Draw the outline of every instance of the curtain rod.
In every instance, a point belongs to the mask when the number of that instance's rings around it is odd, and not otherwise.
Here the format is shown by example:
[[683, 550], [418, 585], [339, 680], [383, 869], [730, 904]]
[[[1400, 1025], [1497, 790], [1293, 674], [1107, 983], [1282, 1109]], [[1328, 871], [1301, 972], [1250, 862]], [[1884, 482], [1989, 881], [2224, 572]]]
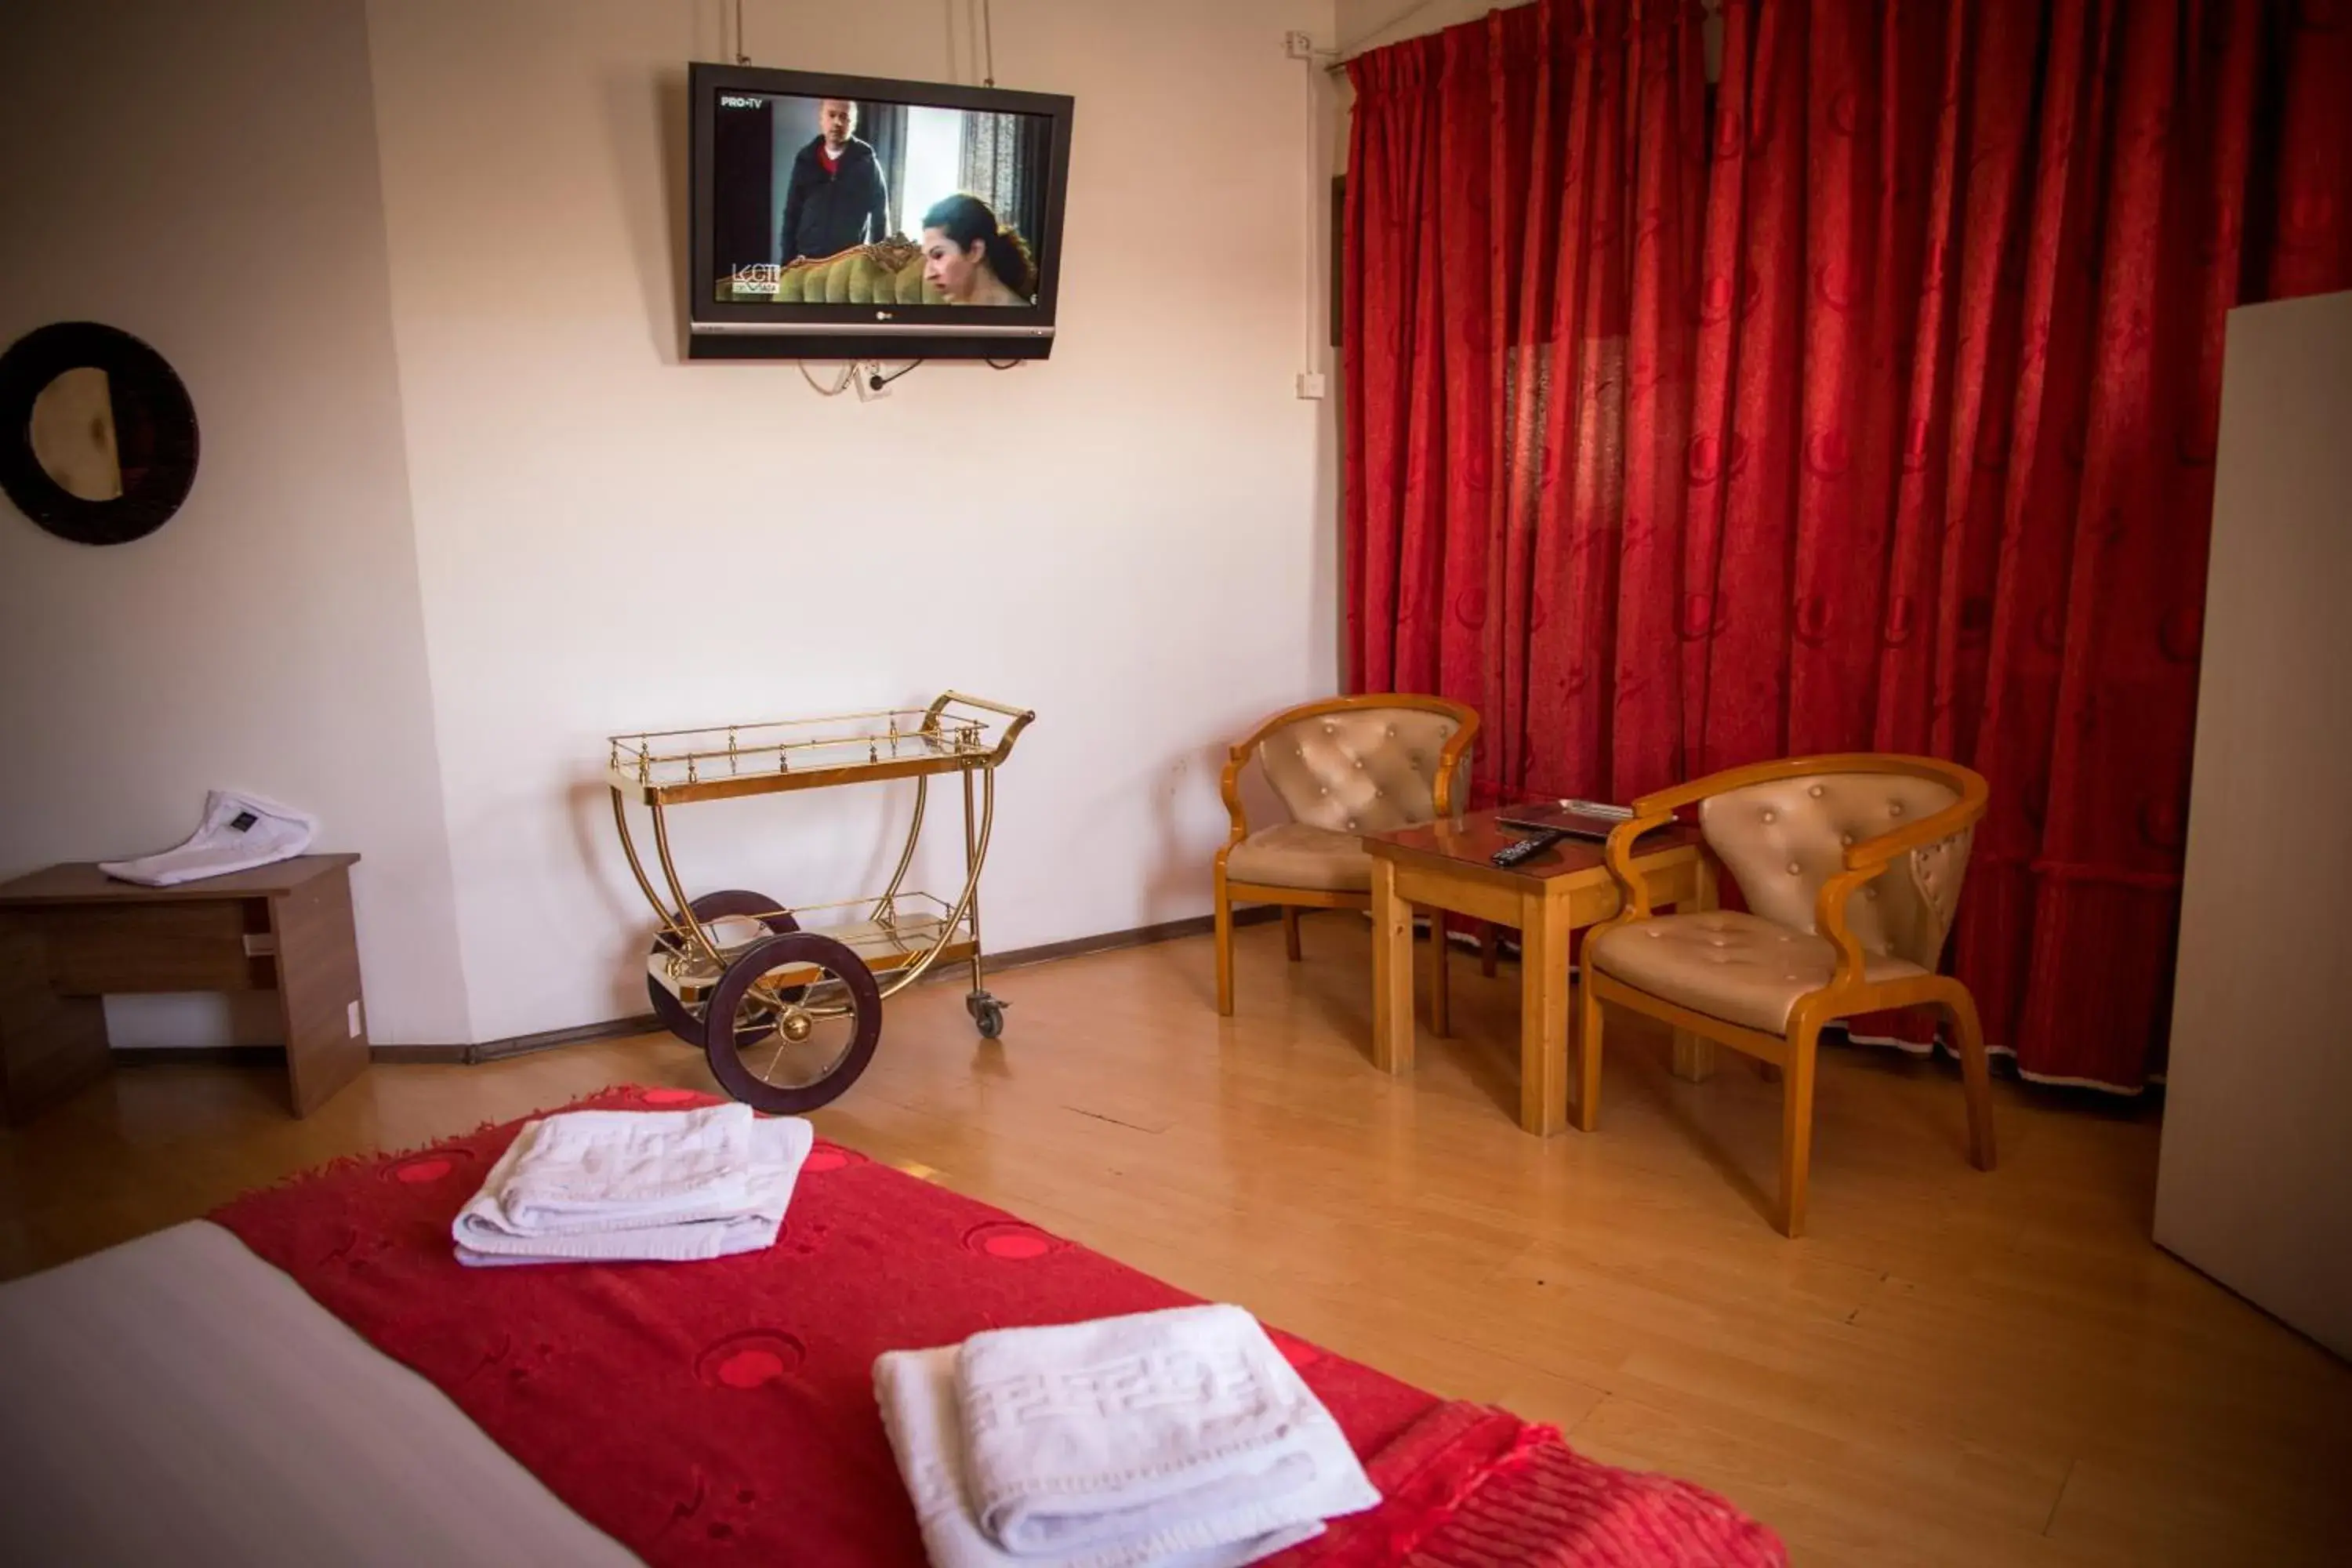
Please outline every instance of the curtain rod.
[[[1343, 75], [1351, 61], [1379, 49], [1409, 40], [1404, 37], [1383, 43], [1371, 43], [1370, 39], [1395, 27], [1428, 8], [1436, 0], [1418, 0], [1414, 4], [1351, 45], [1342, 45], [1331, 50], [1312, 50], [1312, 57], [1327, 61], [1323, 68], [1328, 75]], [[1713, 17], [1721, 13], [1725, 0], [1700, 0], [1700, 10], [1705, 16]], [[1532, 3], [1532, 0], [1515, 0], [1514, 5], [1492, 6], [1486, 16], [1496, 11], [1517, 8], [1517, 4]]]
[[1315, 51], [1329, 57], [1325, 68], [1328, 73], [1337, 74], [1344, 71], [1348, 63], [1374, 47], [1385, 47], [1370, 45], [1369, 40], [1391, 30], [1427, 9], [1436, 0], [1416, 0], [1413, 4], [1380, 25], [1352, 44], [1341, 44], [1330, 51]]

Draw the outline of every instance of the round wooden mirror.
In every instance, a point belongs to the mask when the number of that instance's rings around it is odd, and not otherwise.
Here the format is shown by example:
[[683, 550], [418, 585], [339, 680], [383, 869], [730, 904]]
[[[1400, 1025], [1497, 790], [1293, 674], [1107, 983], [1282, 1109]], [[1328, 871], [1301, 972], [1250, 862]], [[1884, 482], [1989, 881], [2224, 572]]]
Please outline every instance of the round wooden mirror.
[[197, 426], [188, 393], [168, 363], [145, 342], [114, 328], [89, 322], [65, 322], [39, 328], [0, 354], [0, 486], [30, 520], [58, 537], [92, 545], [128, 542], [155, 531], [180, 508], [192, 488], [198, 458]]

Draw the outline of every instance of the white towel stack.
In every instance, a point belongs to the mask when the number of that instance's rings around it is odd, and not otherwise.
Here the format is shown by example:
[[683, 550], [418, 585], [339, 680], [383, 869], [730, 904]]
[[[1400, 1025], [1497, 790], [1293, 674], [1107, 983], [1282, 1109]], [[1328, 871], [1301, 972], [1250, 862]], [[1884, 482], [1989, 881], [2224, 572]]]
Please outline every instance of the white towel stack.
[[473, 1266], [584, 1261], [684, 1261], [707, 1259], [767, 1247], [776, 1239], [800, 1170], [813, 1144], [813, 1128], [804, 1119], [758, 1119], [746, 1105], [728, 1105], [676, 1112], [577, 1111], [551, 1116], [525, 1126], [452, 1224], [458, 1261]]
[[1212, 1304], [1060, 1326], [982, 1332], [958, 1347], [884, 1353], [874, 1366], [877, 1400], [934, 1568], [1237, 1568], [1321, 1533], [1325, 1520], [1370, 1509], [1381, 1501], [1339, 1427], [1251, 1315], [1236, 1307]]

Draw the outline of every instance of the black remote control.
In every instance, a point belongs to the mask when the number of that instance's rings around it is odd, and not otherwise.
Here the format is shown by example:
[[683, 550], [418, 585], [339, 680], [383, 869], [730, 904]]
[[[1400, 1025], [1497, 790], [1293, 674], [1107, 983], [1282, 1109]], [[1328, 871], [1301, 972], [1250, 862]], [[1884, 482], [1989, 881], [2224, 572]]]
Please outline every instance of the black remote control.
[[1490, 864], [1499, 868], [1508, 868], [1541, 853], [1570, 835], [1561, 829], [1546, 829], [1517, 841], [1495, 852], [1490, 858]]

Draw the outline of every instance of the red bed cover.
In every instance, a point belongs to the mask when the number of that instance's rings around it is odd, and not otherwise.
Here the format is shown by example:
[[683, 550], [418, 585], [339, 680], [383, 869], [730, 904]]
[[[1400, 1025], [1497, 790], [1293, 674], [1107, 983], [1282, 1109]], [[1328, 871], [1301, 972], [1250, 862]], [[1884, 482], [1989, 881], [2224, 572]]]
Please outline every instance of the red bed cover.
[[[981, 1329], [1066, 1321], [1183, 1304], [1198, 1299], [1005, 1214], [819, 1140], [774, 1247], [707, 1263], [466, 1269], [453, 1261], [450, 1222], [520, 1127], [516, 1121], [405, 1154], [340, 1163], [230, 1203], [213, 1216], [376, 1347], [435, 1384], [570, 1507], [652, 1563], [918, 1564], [924, 1552], [875, 1406], [869, 1367], [881, 1351], [957, 1342]], [[1286, 1564], [1429, 1563], [1764, 1564], [1786, 1562], [1774, 1534], [1705, 1489], [1662, 1476], [1623, 1471], [1577, 1457], [1555, 1432], [1485, 1406], [1450, 1403], [1276, 1331], [1272, 1331], [1353, 1442], [1387, 1501], [1276, 1561]], [[716, 1101], [685, 1090], [623, 1088], [583, 1100], [577, 1109], [676, 1109]]]

